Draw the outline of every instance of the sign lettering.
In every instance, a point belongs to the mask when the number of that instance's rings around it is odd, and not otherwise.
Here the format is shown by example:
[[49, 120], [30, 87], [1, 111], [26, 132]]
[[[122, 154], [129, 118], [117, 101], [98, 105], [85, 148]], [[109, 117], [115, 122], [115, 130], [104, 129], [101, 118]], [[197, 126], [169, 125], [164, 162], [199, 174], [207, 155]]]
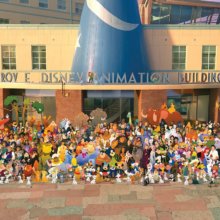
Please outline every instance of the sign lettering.
[[40, 72], [32, 72], [28, 71], [20, 72], [5, 72], [1, 71], [0, 74], [0, 83], [14, 83], [53, 84], [58, 84], [63, 83], [68, 85], [81, 84], [88, 84], [103, 85], [107, 84], [116, 85], [136, 85], [140, 84], [149, 85], [165, 85], [188, 84], [220, 84], [220, 71], [210, 72], [199, 71], [191, 72], [184, 71], [186, 72], [161, 71], [141, 72], [136, 74], [132, 73], [128, 74], [126, 73], [122, 74], [116, 73], [108, 73], [104, 74], [96, 75], [96, 73], [90, 73], [90, 75], [82, 73], [76, 73], [68, 71], [58, 71], [54, 72], [50, 71]]

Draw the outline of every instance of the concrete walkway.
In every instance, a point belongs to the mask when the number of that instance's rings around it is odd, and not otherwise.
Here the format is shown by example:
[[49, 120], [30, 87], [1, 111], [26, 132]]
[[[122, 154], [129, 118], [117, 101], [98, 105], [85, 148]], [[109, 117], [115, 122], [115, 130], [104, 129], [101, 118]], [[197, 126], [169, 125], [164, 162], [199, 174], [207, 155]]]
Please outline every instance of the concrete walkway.
[[103, 220], [110, 219], [121, 220], [125, 219], [132, 220], [140, 220], [144, 219], [161, 220], [179, 219], [184, 220], [199, 220], [220, 219], [220, 187], [215, 187], [209, 188], [208, 185], [191, 185], [187, 187], [180, 183], [147, 185], [146, 187], [139, 185], [117, 184], [111, 184], [111, 183], [92, 185], [87, 184], [73, 185], [69, 183], [63, 184], [34, 184], [31, 189], [25, 185], [11, 184], [7, 185], [0, 185], [0, 219], [5, 220], [45, 220], [49, 219], [54, 220], [60, 219], [69, 220], [79, 220], [77, 219], [89, 220], [98, 219]]

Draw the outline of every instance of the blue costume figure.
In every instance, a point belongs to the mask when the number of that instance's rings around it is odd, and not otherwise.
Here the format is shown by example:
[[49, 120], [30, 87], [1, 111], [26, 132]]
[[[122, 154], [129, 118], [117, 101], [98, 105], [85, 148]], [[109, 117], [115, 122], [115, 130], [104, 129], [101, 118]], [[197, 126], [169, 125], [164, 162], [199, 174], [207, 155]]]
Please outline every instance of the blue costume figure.
[[72, 154], [72, 150], [70, 149], [66, 151], [66, 154], [64, 163], [67, 164], [71, 164], [72, 158], [73, 158]]

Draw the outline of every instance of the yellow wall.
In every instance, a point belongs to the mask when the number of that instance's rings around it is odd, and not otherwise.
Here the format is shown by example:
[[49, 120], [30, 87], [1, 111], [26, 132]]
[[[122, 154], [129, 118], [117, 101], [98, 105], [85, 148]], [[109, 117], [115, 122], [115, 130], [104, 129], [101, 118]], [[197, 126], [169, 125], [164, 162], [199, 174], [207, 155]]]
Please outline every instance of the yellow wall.
[[[73, 25], [67, 26], [68, 25], [63, 26], [53, 25], [48, 26], [44, 25], [35, 25], [37, 26], [29, 25], [24, 26], [20, 25], [16, 26], [17, 25], [8, 28], [0, 27], [0, 45], [16, 45], [16, 57], [17, 71], [32, 71], [32, 66], [31, 45], [46, 45], [46, 50], [47, 70], [71, 70], [72, 60], [74, 54], [75, 48], [75, 44], [77, 39], [78, 33], [78, 27], [76, 30]], [[0, 70], [2, 67], [2, 61], [0, 58]]]
[[202, 66], [202, 45], [216, 45], [216, 70], [220, 70], [220, 29], [211, 29], [213, 28], [202, 30], [195, 26], [195, 29], [171, 29], [153, 30], [149, 29], [145, 30], [145, 37], [147, 44], [148, 49], [150, 56], [149, 55], [151, 66], [152, 64], [152, 69], [157, 70], [172, 70], [172, 45], [186, 45], [186, 70], [201, 70]]

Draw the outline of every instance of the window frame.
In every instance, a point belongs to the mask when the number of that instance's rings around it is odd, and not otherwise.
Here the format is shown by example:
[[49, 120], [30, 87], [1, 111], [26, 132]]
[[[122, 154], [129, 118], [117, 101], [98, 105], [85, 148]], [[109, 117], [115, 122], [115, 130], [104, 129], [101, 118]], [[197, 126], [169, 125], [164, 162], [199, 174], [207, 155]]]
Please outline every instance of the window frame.
[[[30, 3], [29, 0], [19, 0], [20, 5], [21, 4], [28, 5]], [[26, 1], [27, 2], [22, 2], [22, 1]]]
[[[215, 70], [216, 66], [216, 59], [217, 49], [216, 45], [203, 45], [202, 48], [202, 64], [201, 69], [204, 70]], [[214, 54], [211, 53], [215, 53], [214, 56], [214, 60], [215, 61], [210, 63], [210, 59], [213, 58], [212, 56], [209, 56]], [[212, 52], [211, 48], [215, 48], [214, 49]], [[203, 61], [207, 59], [207, 62]], [[211, 69], [210, 66], [213, 65], [213, 66]], [[205, 47], [207, 48], [209, 49], [205, 49]], [[205, 67], [206, 66], [208, 67]]]
[[[31, 45], [31, 52], [32, 66], [32, 70], [35, 71], [42, 70], [46, 70], [47, 68], [47, 50], [46, 45]], [[42, 56], [41, 53], [44, 52], [40, 50], [39, 47], [44, 47], [45, 49], [45, 56]], [[33, 49], [34, 47], [38, 47], [38, 48], [35, 52]], [[39, 55], [35, 56], [37, 57], [34, 56], [33, 57], [34, 53]], [[42, 59], [45, 59], [45, 62], [42, 62]], [[34, 65], [37, 65], [37, 68], [34, 68]], [[34, 59], [37, 60], [39, 60], [34, 62]], [[45, 68], [41, 66], [44, 65], [45, 65]]]
[[[66, 0], [57, 0], [57, 10], [59, 10], [59, 11], [66, 11], [67, 10]], [[65, 9], [64, 8], [59, 8], [59, 6], [63, 5], [63, 4], [60, 4], [61, 2], [65, 2]], [[61, 1], [61, 2], [60, 2]]]
[[6, 18], [0, 18], [0, 21], [8, 21], [6, 22], [0, 22], [0, 24], [10, 24], [10, 19]]
[[[49, 3], [48, 0], [38, 0], [38, 6], [39, 6], [39, 8], [41, 8], [41, 9], [48, 9], [49, 8]], [[46, 5], [44, 6], [44, 5]], [[46, 6], [46, 7], [45, 6]]]
[[[186, 45], [172, 45], [172, 70], [186, 70], [186, 61], [187, 61], [186, 57], [187, 53], [187, 49]], [[185, 62], [180, 62], [181, 59], [184, 59]], [[183, 49], [185, 50], [181, 51], [181, 47], [185, 48]], [[176, 54], [177, 56], [177, 57], [173, 55]], [[175, 63], [174, 60], [174, 59], [176, 59]], [[176, 47], [176, 51], [175, 49]], [[184, 53], [184, 57], [183, 55]]]
[[[82, 13], [83, 7], [83, 3], [77, 2], [75, 4], [75, 11], [76, 15], [80, 15]], [[79, 6], [80, 4], [80, 8], [78, 7], [76, 6]], [[80, 12], [79, 10], [80, 9]]]
[[[16, 70], [17, 68], [17, 64], [16, 60], [17, 62], [16, 55], [16, 45], [1, 45], [1, 56], [2, 66], [2, 70]], [[14, 52], [10, 50], [12, 49], [10, 49], [6, 51], [4, 51], [4, 53], [8, 53], [8, 57], [6, 56], [5, 58], [3, 54], [3, 48], [5, 47], [12, 48], [13, 46], [14, 50], [15, 56], [11, 56], [11, 52], [12, 53]], [[8, 59], [9, 60], [7, 64], [7, 61], [5, 64], [4, 59]], [[14, 61], [12, 64], [11, 59], [15, 59], [15, 63]], [[4, 65], [8, 65], [9, 67], [7, 68], [4, 67]], [[14, 64], [15, 68], [10, 67]]]

